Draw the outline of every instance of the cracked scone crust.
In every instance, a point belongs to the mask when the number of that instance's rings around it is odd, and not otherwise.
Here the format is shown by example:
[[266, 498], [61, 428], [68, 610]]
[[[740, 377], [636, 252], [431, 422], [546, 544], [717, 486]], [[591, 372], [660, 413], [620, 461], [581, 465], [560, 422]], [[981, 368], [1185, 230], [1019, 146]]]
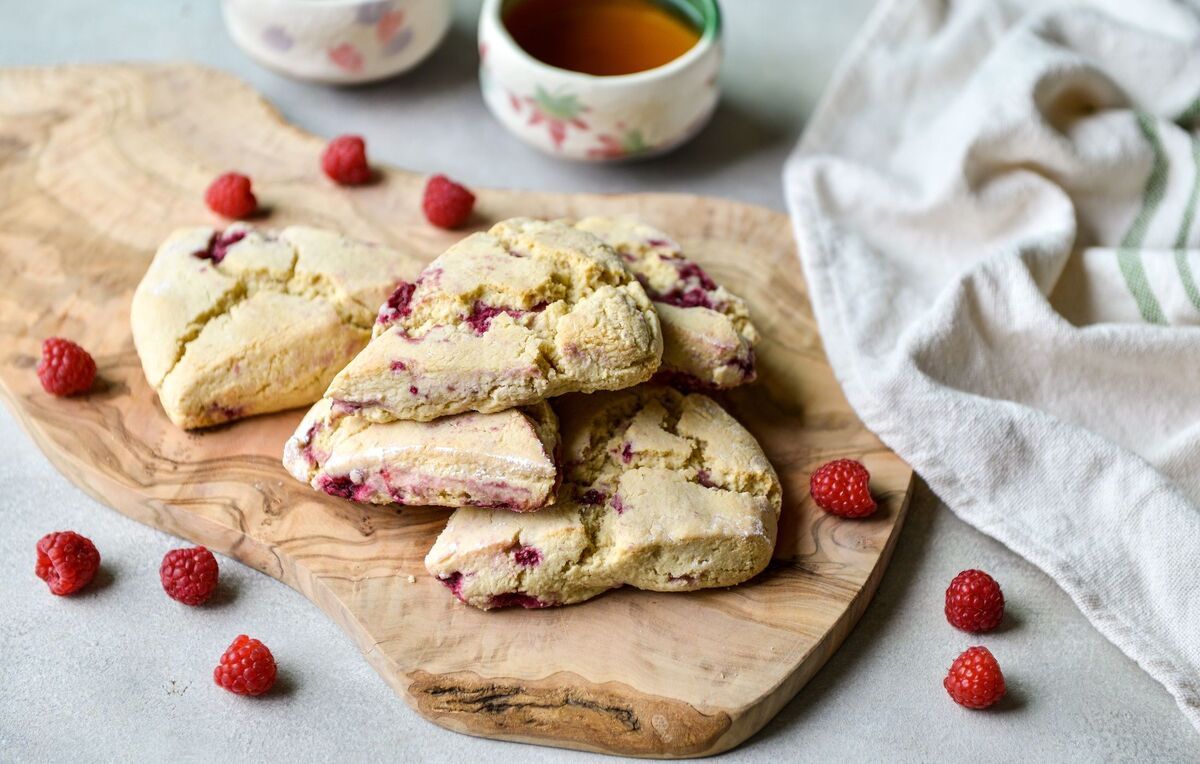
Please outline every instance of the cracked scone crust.
[[300, 406], [317, 400], [337, 371], [367, 344], [377, 304], [391, 292], [410, 259], [393, 250], [355, 241], [330, 231], [293, 226], [277, 232], [262, 231], [237, 223], [222, 231], [203, 226], [176, 231], [162, 244], [134, 294], [131, 310], [132, 335], [148, 382], [156, 390], [167, 416], [178, 426], [189, 430], [252, 415]]
[[613, 250], [591, 234], [561, 223], [512, 218], [460, 241], [431, 263], [414, 283], [400, 285], [380, 310], [373, 340], [333, 381], [326, 396], [363, 409], [364, 415], [380, 421], [395, 419], [428, 420], [465, 411], [494, 412], [571, 392], [621, 389], [649, 379], [659, 365], [663, 346], [658, 318], [644, 290]]
[[314, 405], [285, 445], [283, 464], [294, 477], [326, 493], [362, 503], [455, 506], [476, 506], [524, 512], [539, 509], [554, 501], [558, 475], [558, 425], [556, 416], [545, 402], [493, 414], [464, 413], [425, 423], [410, 421], [370, 422], [358, 411], [336, 404], [326, 397]]
[[614, 249], [641, 282], [654, 302], [660, 319], [664, 341], [662, 365], [656, 380], [695, 389], [724, 389], [753, 381], [756, 375], [754, 349], [760, 335], [751, 322], [745, 301], [713, 281], [699, 265], [685, 257], [679, 245], [662, 231], [630, 218], [589, 217], [577, 222], [576, 227], [594, 234]]
[[556, 506], [525, 516], [466, 508], [457, 510], [425, 559], [427, 569], [465, 603], [484, 609], [511, 606], [531, 608], [576, 603], [623, 584], [655, 591], [684, 591], [732, 585], [745, 581], [765, 568], [774, 550], [782, 487], [756, 440], [716, 403], [702, 394], [685, 395], [667, 387], [648, 385], [614, 393], [568, 396], [557, 403], [564, 449], [564, 480]]

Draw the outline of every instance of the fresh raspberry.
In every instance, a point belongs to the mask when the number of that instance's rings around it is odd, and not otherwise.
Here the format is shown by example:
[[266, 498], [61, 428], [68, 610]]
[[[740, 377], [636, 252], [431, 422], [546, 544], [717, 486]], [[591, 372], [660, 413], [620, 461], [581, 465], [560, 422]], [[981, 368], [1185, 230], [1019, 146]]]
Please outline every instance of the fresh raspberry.
[[160, 579], [164, 589], [171, 598], [190, 606], [199, 605], [207, 601], [215, 589], [218, 581], [218, 564], [212, 553], [203, 546], [192, 548], [170, 550], [165, 554], [160, 567]]
[[242, 634], [236, 638], [222, 656], [213, 674], [215, 683], [234, 694], [257, 696], [269, 691], [276, 678], [278, 668], [270, 651], [262, 642]]
[[321, 157], [321, 166], [326, 175], [340, 185], [359, 185], [367, 183], [371, 177], [371, 171], [367, 161], [364, 140], [358, 135], [343, 135], [334, 139], [328, 144]]
[[442, 175], [435, 175], [429, 179], [425, 189], [422, 205], [424, 213], [429, 222], [436, 226], [446, 229], [452, 229], [458, 227], [468, 219], [472, 211], [476, 197], [467, 189]]
[[251, 189], [251, 180], [246, 176], [238, 173], [230, 172], [218, 176], [206, 190], [205, 201], [210, 209], [226, 218], [239, 219], [250, 216], [257, 208], [257, 201]]
[[998, 663], [988, 649], [982, 646], [975, 646], [969, 648], [955, 659], [943, 683], [947, 691], [956, 702], [968, 708], [981, 709], [992, 705], [1004, 696], [1006, 689], [1004, 678]]
[[57, 396], [66, 396], [87, 391], [91, 387], [96, 375], [96, 365], [89, 353], [77, 344], [64, 338], [52, 337], [44, 340], [42, 347], [42, 356], [37, 367], [37, 374], [45, 391]]
[[846, 458], [827, 463], [816, 470], [810, 477], [810, 492], [817, 505], [830, 513], [844, 517], [855, 518], [863, 517], [873, 514], [878, 507], [869, 490], [869, 472], [861, 463]]
[[998, 583], [989, 575], [983, 571], [971, 569], [959, 573], [952, 581], [946, 591], [945, 598], [945, 615], [950, 624], [959, 629], [970, 632], [987, 632], [997, 627], [1003, 618], [1005, 606], [1004, 596]]
[[47, 533], [37, 544], [37, 560], [35, 570], [37, 576], [48, 583], [51, 593], [61, 596], [73, 594], [88, 584], [93, 578], [100, 564], [100, 556], [94, 544], [87, 538], [72, 531]]

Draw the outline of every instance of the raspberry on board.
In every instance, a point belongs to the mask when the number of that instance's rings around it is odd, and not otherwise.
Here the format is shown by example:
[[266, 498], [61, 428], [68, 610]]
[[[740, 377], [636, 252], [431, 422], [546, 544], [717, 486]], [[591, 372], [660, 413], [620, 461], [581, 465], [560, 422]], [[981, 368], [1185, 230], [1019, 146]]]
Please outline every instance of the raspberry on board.
[[364, 140], [358, 135], [343, 135], [335, 138], [328, 144], [321, 156], [322, 171], [331, 179], [340, 185], [361, 185], [369, 182], [371, 178], [371, 171], [367, 161]]
[[422, 207], [427, 220], [434, 225], [446, 229], [453, 229], [463, 224], [470, 217], [475, 201], [475, 195], [466, 188], [443, 175], [435, 175], [429, 179], [424, 192]]
[[1005, 681], [998, 662], [987, 648], [982, 646], [974, 646], [969, 648], [956, 658], [943, 681], [943, 685], [951, 697], [959, 704], [968, 708], [979, 709], [989, 707], [1001, 699], [1006, 691]]
[[971, 569], [963, 571], [954, 578], [946, 590], [945, 599], [945, 615], [950, 624], [959, 629], [970, 632], [986, 632], [995, 629], [1003, 619], [1005, 607], [1005, 600], [999, 584], [989, 575], [983, 571]]
[[257, 209], [257, 201], [251, 189], [251, 180], [247, 176], [234, 172], [228, 172], [217, 177], [206, 190], [205, 199], [207, 206], [216, 213], [230, 219], [240, 219], [252, 215]]
[[36, 575], [47, 583], [51, 593], [61, 596], [73, 594], [88, 584], [94, 577], [100, 563], [100, 554], [91, 540], [73, 531], [49, 533], [37, 542]]
[[810, 492], [816, 504], [826, 511], [839, 516], [851, 518], [861, 518], [872, 514], [878, 509], [869, 489], [870, 474], [860, 462], [848, 459], [839, 459], [825, 464], [812, 473], [810, 480]]
[[164, 590], [171, 598], [190, 606], [197, 606], [208, 600], [218, 584], [218, 564], [212, 553], [202, 546], [191, 548], [169, 550], [164, 556], [160, 568], [160, 579]]
[[58, 396], [67, 396], [87, 391], [93, 383], [96, 375], [96, 364], [90, 354], [75, 342], [59, 337], [52, 337], [44, 340], [42, 347], [42, 355], [36, 370], [43, 389], [50, 394]]
[[218, 666], [214, 668], [214, 680], [216, 684], [235, 694], [257, 696], [267, 692], [275, 682], [277, 671], [276, 663], [269, 649], [260, 641], [243, 634], [237, 637], [221, 657]]

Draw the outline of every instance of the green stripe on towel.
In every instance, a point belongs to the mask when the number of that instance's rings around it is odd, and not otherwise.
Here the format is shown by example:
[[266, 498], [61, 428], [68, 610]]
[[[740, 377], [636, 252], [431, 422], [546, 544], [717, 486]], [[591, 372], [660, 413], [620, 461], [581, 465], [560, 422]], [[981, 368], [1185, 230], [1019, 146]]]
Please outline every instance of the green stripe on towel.
[[1117, 253], [1118, 263], [1127, 286], [1136, 303], [1143, 318], [1149, 323], [1166, 324], [1162, 309], [1149, 284], [1139, 249], [1143, 242], [1152, 219], [1165, 194], [1169, 170], [1169, 166], [1152, 117], [1144, 112], [1137, 112], [1136, 116], [1139, 127], [1149, 142], [1154, 155], [1153, 165], [1143, 193], [1142, 206], [1121, 243]]
[[[1191, 139], [1193, 163], [1195, 171], [1192, 187], [1184, 211], [1184, 216], [1174, 243], [1176, 265], [1185, 291], [1193, 306], [1200, 310], [1200, 292], [1197, 288], [1187, 255], [1187, 240], [1195, 217], [1197, 201], [1200, 197], [1200, 137], [1193, 135]], [[1200, 107], [1200, 100], [1196, 103]]]
[[1181, 115], [1175, 122], [1187, 128], [1192, 128], [1198, 122], [1200, 122], [1200, 97], [1197, 97], [1185, 111]]

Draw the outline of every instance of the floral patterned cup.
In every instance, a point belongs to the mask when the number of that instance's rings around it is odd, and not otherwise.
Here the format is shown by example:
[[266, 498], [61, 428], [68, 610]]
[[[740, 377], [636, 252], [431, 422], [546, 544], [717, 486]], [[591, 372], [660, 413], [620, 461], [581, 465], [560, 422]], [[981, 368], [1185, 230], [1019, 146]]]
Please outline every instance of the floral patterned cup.
[[231, 37], [246, 53], [267, 67], [297, 78], [335, 83], [356, 83], [380, 79], [400, 73], [418, 64], [437, 47], [449, 27], [453, 0], [223, 0], [223, 15]]
[[704, 22], [701, 39], [683, 55], [659, 67], [627, 75], [597, 76], [553, 67], [532, 57], [516, 43], [503, 23], [502, 15], [514, 0], [485, 0], [479, 25], [480, 77], [484, 99], [492, 113], [504, 126], [526, 142], [554, 156], [583, 161], [609, 161], [653, 156], [670, 150], [694, 136], [710, 118], [718, 101], [717, 72], [721, 58], [720, 15], [716, 0], [678, 0]]

